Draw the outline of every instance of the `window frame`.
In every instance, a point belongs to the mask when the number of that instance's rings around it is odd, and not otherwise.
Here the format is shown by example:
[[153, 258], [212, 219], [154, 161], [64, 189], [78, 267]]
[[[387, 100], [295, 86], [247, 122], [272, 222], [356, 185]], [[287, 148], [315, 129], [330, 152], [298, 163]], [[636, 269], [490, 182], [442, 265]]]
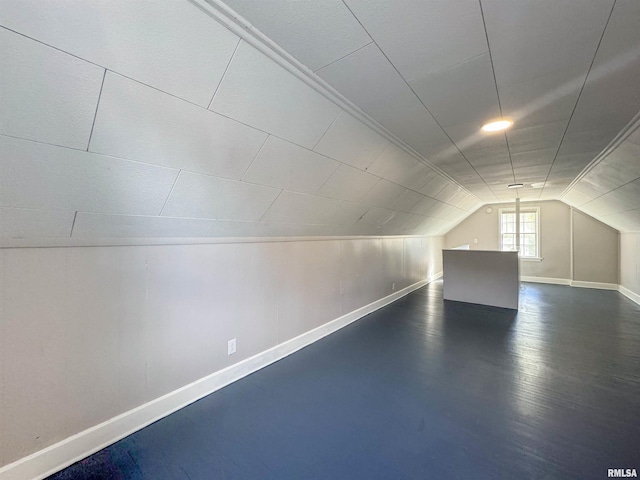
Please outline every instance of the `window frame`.
[[[540, 256], [541, 248], [540, 214], [540, 206], [521, 206], [520, 213], [536, 213], [536, 230], [535, 234], [536, 238], [536, 249], [535, 256], [526, 256], [522, 254], [522, 244], [519, 252], [518, 253], [518, 257], [523, 260], [538, 261], [543, 260]], [[515, 207], [505, 207], [503, 208], [499, 208], [498, 213], [498, 235], [499, 251], [512, 251], [514, 250], [504, 250], [503, 245], [502, 218], [502, 214], [515, 213], [516, 211]]]

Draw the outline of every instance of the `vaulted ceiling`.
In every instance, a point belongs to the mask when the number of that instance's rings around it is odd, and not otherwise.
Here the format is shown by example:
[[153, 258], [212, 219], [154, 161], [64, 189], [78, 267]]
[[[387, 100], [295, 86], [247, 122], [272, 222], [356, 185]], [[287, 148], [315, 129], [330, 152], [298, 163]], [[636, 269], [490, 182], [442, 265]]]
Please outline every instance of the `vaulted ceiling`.
[[[526, 200], [561, 198], [621, 230], [638, 229], [640, 160], [631, 122], [640, 109], [640, 3], [634, 0], [481, 0], [226, 0], [97, 0], [81, 1], [5, 0], [0, 5], [0, 236], [6, 239], [48, 237], [70, 238], [436, 234], [445, 232], [483, 203], [511, 200], [517, 195]], [[480, 125], [499, 116], [514, 119], [514, 126], [505, 133], [480, 134]], [[505, 187], [516, 181], [526, 185], [516, 192]]]

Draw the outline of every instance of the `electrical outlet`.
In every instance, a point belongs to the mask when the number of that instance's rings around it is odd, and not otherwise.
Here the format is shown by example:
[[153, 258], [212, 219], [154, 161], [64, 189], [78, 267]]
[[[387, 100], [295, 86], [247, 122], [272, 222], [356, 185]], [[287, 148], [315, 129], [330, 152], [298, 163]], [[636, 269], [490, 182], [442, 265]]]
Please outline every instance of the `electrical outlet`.
[[236, 351], [236, 338], [234, 338], [228, 341], [228, 355], [231, 355], [235, 353]]
[[395, 291], [395, 283], [392, 283], [392, 291]]

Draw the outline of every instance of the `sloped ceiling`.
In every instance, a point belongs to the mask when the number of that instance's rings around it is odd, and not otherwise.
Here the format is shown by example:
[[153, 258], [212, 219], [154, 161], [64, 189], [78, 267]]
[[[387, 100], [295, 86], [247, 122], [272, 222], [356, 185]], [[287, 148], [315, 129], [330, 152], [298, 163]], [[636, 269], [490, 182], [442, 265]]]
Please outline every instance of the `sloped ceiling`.
[[571, 186], [561, 199], [567, 203], [595, 217], [620, 231], [627, 232], [640, 232], [640, 117], [624, 133], [612, 147], [599, 156]]
[[[214, 0], [80, 1], [5, 0], [0, 5], [0, 236], [6, 239], [46, 237], [73, 238], [437, 234], [447, 231], [482, 203], [512, 200], [515, 194], [505, 186], [515, 181], [527, 184], [518, 193], [524, 200], [558, 198], [580, 173], [603, 150], [640, 109], [640, 3], [634, 0], [600, 1], [450, 0], [446, 1], [372, 0], [227, 0], [226, 5]], [[478, 126], [498, 116], [510, 116], [516, 123], [507, 134], [481, 135]], [[619, 167], [632, 171], [638, 157]]]

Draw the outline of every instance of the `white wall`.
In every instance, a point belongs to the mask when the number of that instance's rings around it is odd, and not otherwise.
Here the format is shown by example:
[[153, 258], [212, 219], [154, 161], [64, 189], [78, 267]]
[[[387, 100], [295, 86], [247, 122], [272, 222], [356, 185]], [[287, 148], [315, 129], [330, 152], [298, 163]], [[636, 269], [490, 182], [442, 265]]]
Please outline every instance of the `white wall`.
[[[105, 247], [31, 248], [0, 248], [0, 467], [176, 389], [272, 347], [441, 271], [442, 237], [391, 237], [274, 242]], [[237, 338], [237, 354], [227, 357], [227, 340]]]
[[640, 300], [640, 233], [622, 233], [620, 240], [620, 285], [635, 294], [638, 298], [636, 301]]

